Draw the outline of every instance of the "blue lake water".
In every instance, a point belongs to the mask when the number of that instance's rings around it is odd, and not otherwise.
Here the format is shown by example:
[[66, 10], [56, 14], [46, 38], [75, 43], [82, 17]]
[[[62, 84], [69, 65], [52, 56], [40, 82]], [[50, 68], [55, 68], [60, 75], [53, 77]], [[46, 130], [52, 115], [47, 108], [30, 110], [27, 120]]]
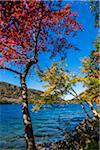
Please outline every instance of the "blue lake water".
[[[83, 110], [82, 109], [80, 104], [64, 104], [58, 105], [60, 104], [49, 105], [45, 105], [40, 111], [36, 112], [31, 112], [32, 106], [30, 103], [29, 107], [31, 115], [33, 128], [34, 129], [35, 141], [38, 142], [54, 142], [60, 140], [64, 138], [64, 132], [67, 130], [74, 130], [75, 126], [76, 126], [86, 117]], [[22, 115], [21, 106], [20, 104], [0, 104], [0, 149], [3, 150], [7, 149], [9, 150], [14, 148], [14, 149], [24, 150], [25, 148], [24, 131]], [[84, 106], [86, 107], [91, 116], [92, 114], [87, 104]], [[94, 107], [96, 107], [95, 104]]]

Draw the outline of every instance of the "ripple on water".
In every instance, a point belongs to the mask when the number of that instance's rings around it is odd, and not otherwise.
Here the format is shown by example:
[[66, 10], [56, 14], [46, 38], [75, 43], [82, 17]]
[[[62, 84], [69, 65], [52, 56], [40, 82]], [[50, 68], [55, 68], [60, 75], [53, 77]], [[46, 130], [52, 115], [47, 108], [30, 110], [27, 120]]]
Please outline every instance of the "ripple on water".
[[[69, 104], [61, 105], [57, 104], [55, 105], [45, 105], [43, 109], [36, 113], [34, 112], [35, 113], [30, 112], [31, 114], [32, 122], [35, 136], [35, 140], [38, 142], [54, 142], [58, 140], [60, 140], [64, 138], [63, 133], [66, 128], [73, 130], [73, 128], [81, 122], [85, 117], [85, 115], [80, 105], [78, 104]], [[23, 121], [22, 116], [21, 105], [17, 105], [15, 104], [11, 105], [7, 104], [9, 105], [3, 104], [5, 105], [0, 105], [0, 149], [2, 150], [8, 148], [9, 150], [13, 148], [24, 150], [25, 150], [25, 143], [24, 136]], [[29, 105], [31, 111], [32, 106], [33, 105]], [[88, 111], [90, 111], [88, 107], [86, 106]]]

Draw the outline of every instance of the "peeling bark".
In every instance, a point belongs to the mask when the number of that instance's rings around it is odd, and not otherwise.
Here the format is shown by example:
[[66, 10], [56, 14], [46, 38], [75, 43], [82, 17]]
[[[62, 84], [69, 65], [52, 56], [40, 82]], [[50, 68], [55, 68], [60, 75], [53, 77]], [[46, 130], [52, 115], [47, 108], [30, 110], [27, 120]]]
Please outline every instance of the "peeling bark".
[[[82, 100], [79, 95], [78, 96], [74, 89], [73, 88], [70, 89], [73, 91], [73, 93], [72, 92], [69, 92], [69, 94], [73, 95], [75, 97], [80, 101], [80, 104], [84, 112], [87, 115], [88, 118], [92, 118], [89, 115], [86, 110], [83, 103]], [[73, 93], [75, 93], [73, 94]], [[74, 95], [75, 94], [75, 95]]]
[[87, 112], [85, 108], [83, 103], [80, 101], [81, 106], [88, 118], [91, 118]]
[[87, 103], [89, 106], [89, 107], [93, 113], [94, 115], [94, 117], [99, 117], [100, 119], [100, 114], [98, 113], [97, 112], [93, 107], [92, 103], [91, 102], [87, 102]]
[[31, 119], [28, 108], [28, 103], [27, 88], [25, 80], [25, 77], [23, 76], [21, 76], [21, 81], [22, 95], [22, 105], [23, 119], [25, 131], [25, 135], [26, 145], [26, 149], [29, 150], [36, 150], [36, 149], [33, 133], [32, 124]]

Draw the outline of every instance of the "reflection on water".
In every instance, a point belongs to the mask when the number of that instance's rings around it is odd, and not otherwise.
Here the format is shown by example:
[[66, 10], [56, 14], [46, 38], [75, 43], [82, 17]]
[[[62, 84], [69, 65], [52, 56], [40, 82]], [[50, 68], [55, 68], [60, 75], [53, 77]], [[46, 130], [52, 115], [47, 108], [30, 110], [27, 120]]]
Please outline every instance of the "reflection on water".
[[[85, 115], [80, 105], [81, 104], [63, 104], [61, 105], [55, 104], [53, 105], [45, 105], [40, 111], [36, 112], [31, 112], [32, 123], [34, 131], [35, 139], [38, 142], [54, 142], [63, 139], [64, 137], [63, 135], [66, 130], [73, 130], [77, 124], [78, 125], [85, 117]], [[23, 123], [21, 108], [21, 105], [19, 104], [3, 104], [1, 105], [0, 106], [0, 148], [7, 148], [9, 149], [14, 148], [24, 150], [25, 148], [24, 134]], [[92, 115], [87, 105], [85, 106], [90, 113]], [[31, 111], [32, 106], [31, 103], [29, 106]]]

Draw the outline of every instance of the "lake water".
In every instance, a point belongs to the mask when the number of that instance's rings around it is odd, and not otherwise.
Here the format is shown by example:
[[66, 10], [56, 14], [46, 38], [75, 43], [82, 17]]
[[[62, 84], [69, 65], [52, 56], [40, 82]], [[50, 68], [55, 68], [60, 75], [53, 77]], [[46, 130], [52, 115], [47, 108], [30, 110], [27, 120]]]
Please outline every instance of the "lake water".
[[[64, 138], [64, 132], [67, 130], [74, 130], [75, 126], [76, 126], [86, 117], [83, 110], [82, 109], [80, 104], [60, 104], [62, 105], [57, 104], [49, 105], [45, 105], [40, 111], [36, 112], [31, 112], [32, 107], [31, 103], [29, 106], [32, 120], [33, 130], [34, 128], [35, 141], [38, 142], [54, 142], [60, 140]], [[14, 148], [14, 150], [16, 149], [21, 150], [25, 150], [24, 131], [22, 115], [21, 109], [21, 105], [19, 104], [0, 104], [0, 150], [3, 150], [7, 149], [9, 150]], [[86, 106], [88, 112], [92, 115], [89, 108], [88, 109], [88, 105], [85, 105], [85, 108]], [[96, 107], [95, 104], [94, 107]]]

